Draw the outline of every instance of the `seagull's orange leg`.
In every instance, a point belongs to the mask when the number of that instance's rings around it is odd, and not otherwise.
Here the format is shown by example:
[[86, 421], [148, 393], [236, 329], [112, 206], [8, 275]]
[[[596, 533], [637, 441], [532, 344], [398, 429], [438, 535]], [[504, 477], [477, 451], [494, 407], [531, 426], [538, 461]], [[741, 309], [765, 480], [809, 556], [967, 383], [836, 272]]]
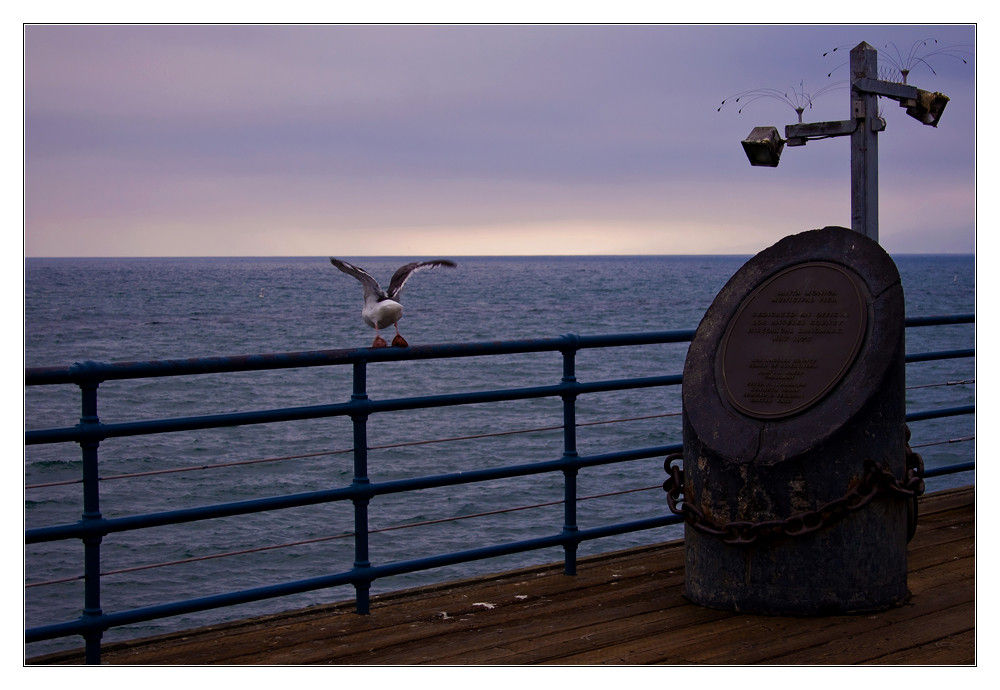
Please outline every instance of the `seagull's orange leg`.
[[399, 332], [398, 326], [398, 322], [394, 324], [396, 331], [395, 337], [393, 339], [391, 344], [395, 347], [408, 347], [407, 341], [403, 338]]

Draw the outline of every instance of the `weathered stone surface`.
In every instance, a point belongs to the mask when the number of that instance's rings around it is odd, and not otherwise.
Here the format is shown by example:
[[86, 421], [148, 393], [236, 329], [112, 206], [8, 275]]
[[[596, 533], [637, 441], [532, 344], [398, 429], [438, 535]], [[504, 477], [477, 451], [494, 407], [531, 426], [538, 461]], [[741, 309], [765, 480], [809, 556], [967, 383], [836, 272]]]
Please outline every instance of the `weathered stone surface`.
[[[849, 229], [830, 227], [785, 238], [748, 261], [723, 288], [703, 318], [685, 364], [683, 393], [685, 501], [701, 510], [718, 526], [732, 521], [764, 522], [818, 509], [860, 484], [868, 459], [886, 466], [901, 480], [905, 474], [904, 298], [896, 266], [878, 244]], [[906, 599], [906, 504], [901, 498], [886, 496], [814, 534], [738, 547], [687, 527], [687, 595], [696, 602], [714, 607], [762, 613], [814, 614], [887, 608]]]

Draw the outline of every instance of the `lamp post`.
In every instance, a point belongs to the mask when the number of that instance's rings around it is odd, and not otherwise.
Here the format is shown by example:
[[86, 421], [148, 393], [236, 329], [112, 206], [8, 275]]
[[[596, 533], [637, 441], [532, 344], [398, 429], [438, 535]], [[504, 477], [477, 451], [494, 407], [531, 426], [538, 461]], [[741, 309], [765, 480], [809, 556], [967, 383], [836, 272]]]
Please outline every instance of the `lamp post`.
[[877, 50], [863, 41], [850, 52], [850, 90], [852, 119], [832, 122], [790, 124], [785, 127], [785, 140], [781, 139], [776, 127], [755, 127], [742, 144], [752, 166], [776, 167], [784, 146], [803, 146], [810, 140], [850, 135], [851, 139], [851, 228], [878, 242], [878, 132], [885, 130], [885, 120], [878, 115], [878, 96], [896, 100], [907, 113], [924, 124], [936, 127], [949, 98], [942, 94], [925, 91], [906, 84], [877, 79]]

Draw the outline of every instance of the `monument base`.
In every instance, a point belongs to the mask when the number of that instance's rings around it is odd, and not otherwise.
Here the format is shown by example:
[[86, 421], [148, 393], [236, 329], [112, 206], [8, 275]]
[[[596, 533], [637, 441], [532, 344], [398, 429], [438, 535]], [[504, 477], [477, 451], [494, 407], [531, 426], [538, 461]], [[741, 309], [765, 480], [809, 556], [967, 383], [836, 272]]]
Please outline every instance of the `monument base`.
[[[702, 445], [693, 448], [695, 470], [686, 478], [685, 497], [694, 496], [701, 513], [724, 525], [736, 518], [747, 523], [727, 536], [710, 535], [689, 524], [685, 526], [685, 594], [691, 601], [712, 608], [771, 615], [824, 615], [876, 611], [902, 604], [908, 599], [907, 578], [908, 503], [906, 497], [892, 492], [876, 493], [863, 507], [847, 512], [874, 489], [872, 465], [864, 466], [875, 448], [898, 459], [895, 476], [905, 477], [905, 429], [901, 423], [879, 424], [887, 416], [863, 414], [838, 435], [792, 459], [766, 466], [723, 461]], [[883, 391], [902, 390], [897, 381], [886, 380]], [[890, 397], [874, 405], [896, 407], [898, 402]]]

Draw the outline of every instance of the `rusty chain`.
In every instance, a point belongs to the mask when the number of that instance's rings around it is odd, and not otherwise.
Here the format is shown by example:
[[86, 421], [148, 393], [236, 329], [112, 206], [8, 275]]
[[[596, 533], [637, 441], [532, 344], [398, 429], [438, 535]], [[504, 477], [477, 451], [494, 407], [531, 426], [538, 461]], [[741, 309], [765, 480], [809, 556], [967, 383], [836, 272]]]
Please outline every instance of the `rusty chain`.
[[917, 499], [924, 491], [924, 483], [921, 477], [923, 466], [922, 458], [907, 446], [907, 469], [905, 479], [901, 482], [886, 468], [871, 460], [865, 460], [865, 473], [857, 486], [848, 490], [845, 495], [813, 510], [793, 515], [788, 518], [758, 522], [733, 521], [719, 526], [696, 507], [683, 500], [684, 469], [672, 462], [683, 459], [683, 453], [670, 454], [665, 460], [664, 467], [669, 476], [663, 485], [671, 512], [683, 517], [686, 523], [700, 532], [720, 538], [726, 544], [747, 545], [761, 539], [804, 536], [819, 531], [847, 515], [864, 507], [880, 494], [894, 493], [908, 498], [908, 540], [912, 538], [916, 525], [917, 515], [916, 511]]

